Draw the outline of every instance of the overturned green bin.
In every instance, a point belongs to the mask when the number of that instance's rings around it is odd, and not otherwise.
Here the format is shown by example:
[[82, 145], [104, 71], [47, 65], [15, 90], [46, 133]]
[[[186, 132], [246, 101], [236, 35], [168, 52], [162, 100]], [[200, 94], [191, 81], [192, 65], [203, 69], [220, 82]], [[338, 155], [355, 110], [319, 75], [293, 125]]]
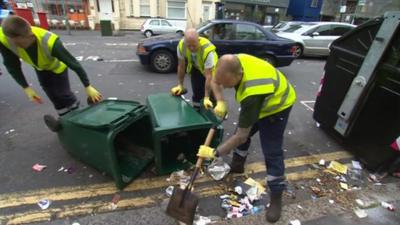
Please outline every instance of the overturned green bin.
[[141, 173], [144, 168], [153, 160], [154, 156], [153, 152], [152, 127], [151, 120], [146, 106], [133, 101], [113, 100], [105, 100], [95, 105], [82, 109], [73, 111], [62, 117], [60, 121], [63, 128], [58, 133], [59, 139], [65, 149], [76, 158], [102, 172], [104, 172], [114, 178], [117, 188], [122, 189]]
[[[203, 144], [205, 140], [209, 130], [218, 120], [213, 114], [204, 110], [198, 112], [188, 103], [180, 97], [176, 97], [166, 93], [151, 95], [147, 97], [147, 103], [153, 126], [153, 149], [155, 156], [156, 173], [161, 174], [167, 174], [176, 170], [182, 169], [186, 169], [195, 163], [197, 158], [196, 156], [199, 146]], [[211, 146], [215, 147], [221, 142], [223, 135], [223, 127], [219, 125], [213, 139]]]

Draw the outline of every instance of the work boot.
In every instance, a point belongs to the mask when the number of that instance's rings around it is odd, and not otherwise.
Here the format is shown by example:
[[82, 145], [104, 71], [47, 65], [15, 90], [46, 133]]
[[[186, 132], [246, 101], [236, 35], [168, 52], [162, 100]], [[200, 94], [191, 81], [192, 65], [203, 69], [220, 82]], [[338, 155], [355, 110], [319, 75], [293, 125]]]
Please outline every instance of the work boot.
[[233, 153], [233, 155], [232, 160], [230, 165], [231, 169], [230, 172], [233, 173], [244, 173], [244, 166], [246, 159], [246, 157], [243, 157], [237, 154], [238, 153]]
[[276, 222], [280, 219], [282, 207], [282, 192], [278, 192], [272, 193], [271, 191], [270, 198], [270, 204], [266, 212], [266, 220], [271, 223], [275, 223]]
[[61, 130], [61, 125], [58, 119], [55, 118], [51, 115], [46, 114], [45, 116], [44, 114], [44, 121], [47, 126], [51, 131], [56, 132], [60, 130]]

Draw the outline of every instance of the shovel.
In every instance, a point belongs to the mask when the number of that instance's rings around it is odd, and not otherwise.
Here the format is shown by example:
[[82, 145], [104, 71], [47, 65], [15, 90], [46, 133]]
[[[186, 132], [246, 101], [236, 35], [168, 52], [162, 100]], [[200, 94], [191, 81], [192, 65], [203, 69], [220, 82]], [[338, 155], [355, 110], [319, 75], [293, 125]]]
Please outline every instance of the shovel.
[[[195, 213], [199, 200], [199, 198], [192, 192], [193, 184], [201, 167], [204, 158], [198, 157], [196, 164], [195, 169], [191, 177], [189, 184], [183, 190], [178, 187], [173, 189], [174, 190], [167, 207], [166, 213], [170, 216], [176, 219], [189, 225], [192, 225], [193, 223]], [[217, 126], [213, 126], [209, 131], [204, 145], [209, 146], [211, 142]]]

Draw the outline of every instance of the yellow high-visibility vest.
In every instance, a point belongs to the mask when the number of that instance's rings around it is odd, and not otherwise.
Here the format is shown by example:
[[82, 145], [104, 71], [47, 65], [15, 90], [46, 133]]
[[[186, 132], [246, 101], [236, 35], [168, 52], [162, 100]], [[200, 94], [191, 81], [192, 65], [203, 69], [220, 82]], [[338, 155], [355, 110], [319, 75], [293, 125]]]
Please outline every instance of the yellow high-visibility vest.
[[[218, 58], [216, 51], [215, 52], [216, 48], [208, 39], [201, 37], [199, 37], [199, 45], [200, 43], [199, 49], [196, 53], [197, 63], [200, 67], [201, 68], [198, 68], [203, 75], [205, 70], [204, 65], [208, 55], [212, 52], [214, 53], [214, 65], [215, 65], [216, 65]], [[187, 60], [187, 65], [186, 72], [190, 74], [193, 64], [191, 55], [192, 53], [186, 46], [184, 39], [181, 39], [179, 43], [179, 50], [182, 56], [184, 56]], [[211, 74], [214, 74], [215, 70], [215, 66], [212, 69], [213, 73]]]
[[57, 35], [44, 29], [37, 27], [31, 26], [32, 32], [35, 35], [38, 48], [37, 65], [33, 63], [31, 59], [25, 49], [18, 47], [11, 42], [8, 37], [4, 35], [2, 28], [0, 28], [0, 41], [5, 47], [9, 49], [25, 62], [31, 65], [38, 70], [41, 71], [43, 70], [50, 71], [57, 74], [61, 74], [68, 67], [64, 63], [59, 60], [51, 55], [52, 50], [55, 43], [58, 37]]
[[259, 119], [279, 112], [293, 105], [296, 99], [296, 94], [294, 89], [292, 86], [282, 73], [267, 62], [263, 60], [253, 56], [245, 54], [238, 54], [237, 57], [239, 58], [243, 71], [243, 76], [236, 92], [236, 100], [239, 104], [246, 98], [250, 96], [265, 94], [269, 94], [264, 101], [264, 102], [259, 114]]

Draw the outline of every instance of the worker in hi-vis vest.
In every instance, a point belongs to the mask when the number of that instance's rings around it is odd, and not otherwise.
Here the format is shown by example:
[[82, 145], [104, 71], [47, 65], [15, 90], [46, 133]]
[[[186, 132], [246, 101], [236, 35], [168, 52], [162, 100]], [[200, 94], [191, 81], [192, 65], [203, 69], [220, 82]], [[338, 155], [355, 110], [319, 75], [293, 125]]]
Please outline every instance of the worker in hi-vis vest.
[[[192, 28], [186, 30], [183, 40], [181, 39], [177, 47], [178, 67], [177, 71], [178, 77], [178, 84], [170, 90], [173, 95], [181, 95], [184, 91], [184, 81], [185, 73], [190, 73], [191, 77], [191, 83], [193, 94], [192, 99], [193, 107], [199, 109], [201, 100], [204, 97], [203, 104], [206, 109], [210, 109], [214, 107], [214, 103], [212, 101], [212, 90], [211, 83], [212, 77], [215, 72], [215, 68], [218, 58], [216, 51], [216, 47], [207, 39], [199, 36], [196, 30]], [[214, 110], [215, 111], [225, 115], [226, 107], [225, 102], [219, 100]]]
[[198, 157], [211, 158], [228, 154], [233, 148], [234, 150], [231, 166], [231, 172], [236, 173], [244, 173], [244, 165], [248, 152], [252, 136], [259, 131], [261, 146], [264, 157], [267, 170], [267, 183], [270, 190], [270, 205], [267, 210], [266, 219], [270, 222], [275, 222], [279, 220], [281, 214], [282, 202], [282, 193], [286, 186], [286, 181], [284, 171], [284, 156], [282, 146], [284, 132], [292, 106], [295, 102], [296, 98], [296, 93], [292, 86], [282, 73], [267, 62], [263, 60], [247, 54], [241, 54], [233, 55], [229, 54], [221, 57], [218, 62], [215, 76], [213, 80], [218, 88], [214, 92], [216, 99], [221, 101], [223, 88], [235, 88], [236, 92], [235, 97], [241, 108], [239, 116], [238, 128], [235, 134], [215, 149], [207, 146], [201, 146], [198, 153]]
[[[90, 83], [87, 74], [80, 64], [63, 46], [61, 41], [57, 35], [42, 28], [31, 26], [28, 21], [18, 16], [13, 16], [6, 17], [3, 21], [0, 30], [0, 51], [3, 57], [5, 67], [18, 84], [22, 87], [24, 91], [30, 100], [37, 103], [42, 103], [42, 99], [33, 88], [29, 86], [22, 71], [20, 59], [34, 67], [40, 84], [42, 88], [54, 106], [59, 116], [61, 116], [79, 107], [79, 101], [71, 90], [68, 77], [68, 67], [76, 72], [84, 86], [87, 94], [89, 102], [98, 102], [102, 100], [102, 96]], [[58, 120], [49, 115], [45, 115], [45, 122], [50, 128], [56, 124]]]

